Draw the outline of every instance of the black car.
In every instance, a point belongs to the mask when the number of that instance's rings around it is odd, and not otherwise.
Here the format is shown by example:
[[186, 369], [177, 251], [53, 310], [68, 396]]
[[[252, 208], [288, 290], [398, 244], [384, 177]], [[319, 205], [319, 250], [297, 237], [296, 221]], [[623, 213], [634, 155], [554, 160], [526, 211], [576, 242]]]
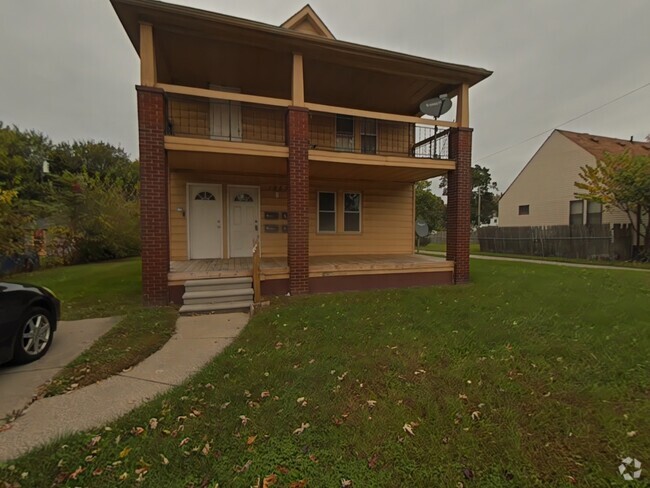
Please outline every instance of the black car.
[[53, 292], [43, 287], [32, 285], [0, 282], [0, 364], [10, 361], [17, 364], [27, 363], [38, 359], [44, 355], [51, 345], [60, 315], [60, 302], [56, 297]]

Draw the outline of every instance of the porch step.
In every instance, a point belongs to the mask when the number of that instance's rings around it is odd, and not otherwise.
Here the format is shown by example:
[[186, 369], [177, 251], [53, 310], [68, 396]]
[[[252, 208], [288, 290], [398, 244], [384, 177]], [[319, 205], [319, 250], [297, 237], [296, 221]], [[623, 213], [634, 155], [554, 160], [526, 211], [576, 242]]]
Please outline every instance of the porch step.
[[185, 288], [186, 292], [213, 291], [239, 289], [247, 289], [252, 287], [252, 277], [237, 277], [235, 278], [224, 278], [196, 280], [189, 280], [185, 282]]
[[[252, 288], [234, 288], [232, 289], [227, 289], [196, 291], [188, 291], [183, 294], [183, 304], [188, 305], [206, 303], [216, 303], [251, 300], [253, 298], [254, 292]], [[189, 289], [192, 290], [197, 287], [194, 287]]]
[[244, 301], [240, 301], [217, 303], [208, 303], [185, 305], [181, 306], [180, 311], [181, 314], [218, 312], [221, 313], [240, 312], [238, 311], [248, 312], [253, 302], [252, 300], [246, 300]]

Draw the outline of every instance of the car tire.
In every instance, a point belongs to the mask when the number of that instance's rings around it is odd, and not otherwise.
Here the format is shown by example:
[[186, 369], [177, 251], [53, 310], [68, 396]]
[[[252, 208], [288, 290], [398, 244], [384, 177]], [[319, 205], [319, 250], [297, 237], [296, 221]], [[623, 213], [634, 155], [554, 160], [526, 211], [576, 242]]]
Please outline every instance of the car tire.
[[52, 343], [54, 334], [55, 322], [51, 312], [44, 308], [40, 307], [32, 307], [23, 315], [14, 343], [14, 356], [11, 362], [15, 364], [25, 364], [39, 359], [46, 354]]

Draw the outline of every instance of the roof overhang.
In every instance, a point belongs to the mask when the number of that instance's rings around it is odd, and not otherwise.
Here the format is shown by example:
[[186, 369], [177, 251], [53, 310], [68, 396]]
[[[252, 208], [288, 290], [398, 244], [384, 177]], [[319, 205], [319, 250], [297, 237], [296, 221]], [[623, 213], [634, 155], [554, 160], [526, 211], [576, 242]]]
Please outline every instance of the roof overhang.
[[[345, 100], [338, 103], [330, 98], [332, 93], [341, 93], [341, 87], [350, 87], [349, 100], [356, 102], [357, 108], [414, 115], [421, 100], [442, 93], [448, 93], [461, 84], [472, 86], [491, 75], [489, 70], [428, 59], [301, 32], [267, 24], [208, 11], [151, 0], [110, 0], [135, 49], [139, 50], [140, 22], [153, 24], [156, 45], [159, 77], [170, 78], [180, 70], [176, 67], [188, 53], [207, 60], [206, 65], [219, 53], [218, 45], [240, 46], [244, 55], [254, 61], [265, 61], [285, 71], [290, 60], [291, 53], [298, 52], [305, 57], [305, 94], [307, 101], [333, 105], [344, 104]], [[195, 82], [202, 74], [195, 73], [180, 81]], [[271, 96], [286, 97], [287, 93], [278, 93], [270, 87], [267, 92]], [[278, 86], [291, 78], [289, 72], [277, 80]], [[376, 100], [382, 91], [391, 95], [384, 100]], [[182, 37], [186, 43], [182, 51], [179, 42]], [[327, 83], [321, 81], [328, 73], [330, 78]], [[241, 56], [231, 62], [243, 63]], [[222, 65], [222, 72], [231, 66]]]

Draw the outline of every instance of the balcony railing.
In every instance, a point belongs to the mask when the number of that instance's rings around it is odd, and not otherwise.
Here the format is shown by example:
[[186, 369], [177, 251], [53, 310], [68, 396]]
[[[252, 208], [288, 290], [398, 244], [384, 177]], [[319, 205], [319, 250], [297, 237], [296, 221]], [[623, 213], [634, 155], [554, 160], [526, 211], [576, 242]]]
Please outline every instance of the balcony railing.
[[332, 151], [407, 157], [441, 159], [448, 159], [448, 139], [449, 131], [441, 127], [402, 122], [398, 122], [317, 112], [311, 112], [309, 125], [310, 145], [312, 149]]
[[202, 138], [223, 141], [285, 145], [286, 138], [285, 131], [286, 109], [282, 107], [275, 107], [243, 102], [190, 96], [172, 95], [166, 95], [166, 134], [171, 135]]
[[[311, 149], [341, 152], [420, 158], [449, 159], [448, 140], [449, 130], [443, 127], [352, 116], [321, 112], [309, 111], [309, 136]], [[166, 96], [166, 134], [171, 135], [224, 141], [278, 145], [286, 145], [286, 107], [282, 107], [198, 96], [168, 94]]]

